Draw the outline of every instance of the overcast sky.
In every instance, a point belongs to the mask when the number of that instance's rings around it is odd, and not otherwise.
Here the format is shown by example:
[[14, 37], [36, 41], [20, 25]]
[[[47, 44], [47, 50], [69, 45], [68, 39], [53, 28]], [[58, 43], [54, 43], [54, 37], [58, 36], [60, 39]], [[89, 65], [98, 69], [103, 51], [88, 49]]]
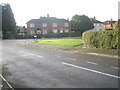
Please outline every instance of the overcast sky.
[[89, 17], [93, 17], [95, 16], [97, 20], [101, 21], [110, 20], [112, 18], [113, 20], [117, 20], [118, 18], [118, 4], [119, 0], [0, 0], [0, 3], [8, 3], [10, 4], [13, 11], [14, 15], [17, 25], [23, 26], [27, 24], [25, 23], [31, 19], [37, 19], [41, 17], [39, 16], [47, 16], [48, 13], [50, 16], [51, 17], [63, 18], [65, 19], [69, 18], [71, 21], [72, 16], [76, 14], [82, 15], [83, 14], [88, 16]]

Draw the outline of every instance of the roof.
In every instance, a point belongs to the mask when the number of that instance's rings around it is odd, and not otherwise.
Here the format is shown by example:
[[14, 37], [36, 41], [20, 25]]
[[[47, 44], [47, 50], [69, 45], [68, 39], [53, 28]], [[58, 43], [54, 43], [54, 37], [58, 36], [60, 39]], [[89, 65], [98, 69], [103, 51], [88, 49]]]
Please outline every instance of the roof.
[[108, 20], [103, 23], [105, 24], [113, 24], [117, 21]]
[[56, 17], [40, 17], [40, 19], [32, 19], [26, 23], [41, 23], [54, 22], [70, 22], [68, 20], [55, 18]]
[[91, 18], [91, 21], [94, 23], [104, 23], [100, 21], [99, 21], [94, 18]]

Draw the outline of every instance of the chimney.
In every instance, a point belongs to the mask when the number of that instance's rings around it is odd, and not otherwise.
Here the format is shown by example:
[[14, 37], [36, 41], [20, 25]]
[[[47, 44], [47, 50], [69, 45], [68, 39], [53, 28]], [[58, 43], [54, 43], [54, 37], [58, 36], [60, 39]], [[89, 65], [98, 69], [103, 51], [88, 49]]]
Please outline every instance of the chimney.
[[69, 21], [69, 18], [66, 19]]
[[47, 14], [47, 17], [49, 17], [49, 14]]
[[112, 21], [113, 21], [112, 17], [111, 20]]

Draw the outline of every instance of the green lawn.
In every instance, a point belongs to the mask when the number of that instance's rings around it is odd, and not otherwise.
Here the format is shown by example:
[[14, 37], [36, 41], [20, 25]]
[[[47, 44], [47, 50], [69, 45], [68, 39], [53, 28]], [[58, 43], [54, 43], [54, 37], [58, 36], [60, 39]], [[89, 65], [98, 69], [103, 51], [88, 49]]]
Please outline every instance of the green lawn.
[[55, 45], [68, 46], [74, 46], [72, 47], [77, 46], [79, 46], [83, 44], [82, 38], [70, 38], [68, 39], [57, 39], [45, 40], [33, 41], [33, 43], [47, 44], [50, 45]]

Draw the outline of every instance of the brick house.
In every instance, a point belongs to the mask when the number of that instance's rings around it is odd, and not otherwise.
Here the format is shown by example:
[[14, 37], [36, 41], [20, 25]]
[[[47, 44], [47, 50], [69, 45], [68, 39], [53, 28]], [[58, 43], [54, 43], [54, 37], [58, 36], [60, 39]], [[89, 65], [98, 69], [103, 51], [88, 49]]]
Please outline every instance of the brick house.
[[111, 19], [112, 20], [108, 20], [104, 22], [104, 29], [113, 29], [113, 27], [116, 21], [114, 21]]
[[40, 19], [33, 19], [27, 22], [27, 34], [36, 34], [34, 33], [41, 34], [56, 33], [70, 32], [70, 22], [68, 20], [55, 18], [56, 17], [49, 17], [49, 15], [46, 16], [48, 17], [40, 17]]

